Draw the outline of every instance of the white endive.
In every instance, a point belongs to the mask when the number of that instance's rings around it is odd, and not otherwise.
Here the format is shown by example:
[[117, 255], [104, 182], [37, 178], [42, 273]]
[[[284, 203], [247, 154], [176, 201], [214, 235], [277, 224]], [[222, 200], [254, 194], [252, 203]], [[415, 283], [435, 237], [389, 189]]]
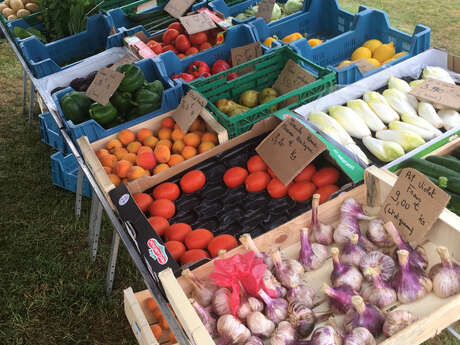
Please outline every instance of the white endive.
[[335, 119], [323, 112], [314, 110], [310, 112], [308, 116], [308, 120], [317, 127], [324, 132], [343, 145], [352, 144], [356, 143], [351, 137], [339, 123]]
[[427, 121], [421, 117], [412, 115], [413, 114], [408, 113], [404, 113], [400, 115], [403, 122], [409, 123], [432, 132], [437, 136], [441, 135], [442, 133], [441, 131], [436, 128]]
[[437, 114], [435, 109], [431, 103], [421, 101], [418, 105], [418, 115], [427, 121], [436, 128], [440, 128], [443, 126], [443, 122], [441, 118]]
[[460, 126], [460, 115], [456, 110], [452, 109], [442, 109], [438, 111], [438, 116], [442, 119], [444, 126], [445, 129], [448, 130]]
[[424, 83], [426, 81], [422, 79], [417, 79], [419, 80], [414, 80], [409, 83], [409, 84], [412, 89]]
[[372, 110], [367, 103], [360, 99], [353, 100], [349, 100], [346, 105], [353, 110], [362, 118], [370, 130], [374, 131], [382, 130], [386, 128], [385, 124], [381, 120]]
[[414, 96], [409, 94], [412, 88], [411, 87], [405, 80], [397, 78], [393, 76], [391, 76], [388, 83], [388, 87], [391, 88], [396, 89], [404, 93], [406, 96], [409, 103], [414, 109], [415, 110], [417, 110], [418, 104], [417, 98]]
[[406, 93], [402, 92], [397, 89], [388, 89], [383, 92], [383, 95], [387, 101], [394, 110], [400, 114], [407, 113], [411, 114], [414, 116], [418, 116], [415, 110], [409, 102]]
[[405, 152], [411, 151], [419, 146], [424, 145], [425, 141], [421, 136], [416, 133], [410, 131], [404, 130], [384, 130], [376, 132], [376, 138], [386, 141], [391, 141], [396, 142], [402, 146]]
[[364, 152], [355, 144], [349, 144], [345, 145], [346, 150], [347, 149], [352, 153], [356, 155], [364, 164], [369, 165], [370, 163], [370, 161]]
[[396, 121], [399, 120], [399, 115], [393, 110], [384, 97], [377, 92], [373, 91], [366, 91], [363, 96], [363, 99], [384, 123], [388, 123], [392, 121]]
[[358, 114], [357, 114], [350, 108], [337, 105], [339, 106], [331, 106], [328, 108], [330, 116], [331, 116], [352, 136], [360, 139], [366, 136], [370, 136], [371, 133], [365, 122], [361, 118]]
[[394, 130], [407, 130], [416, 133], [421, 136], [424, 140], [430, 140], [436, 137], [436, 134], [433, 132], [411, 124], [399, 121], [394, 121], [389, 123], [389, 129]]
[[423, 79], [431, 78], [440, 80], [448, 83], [455, 84], [455, 82], [454, 81], [446, 70], [442, 68], [433, 66], [428, 66], [424, 68], [422, 78], [423, 76]]
[[384, 162], [389, 162], [394, 160], [404, 155], [404, 151], [401, 145], [395, 142], [389, 141], [385, 141], [377, 139], [370, 137], [363, 137], [363, 143], [370, 152], [380, 160]]

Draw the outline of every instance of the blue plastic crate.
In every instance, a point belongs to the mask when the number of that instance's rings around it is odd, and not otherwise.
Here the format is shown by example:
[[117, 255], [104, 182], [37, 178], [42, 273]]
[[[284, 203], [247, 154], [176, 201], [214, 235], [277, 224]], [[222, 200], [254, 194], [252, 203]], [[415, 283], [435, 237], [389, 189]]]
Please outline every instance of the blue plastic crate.
[[180, 82], [177, 80], [170, 80], [172, 76], [186, 71], [189, 65], [198, 60], [206, 62], [211, 67], [217, 60], [221, 59], [227, 61], [231, 55], [231, 49], [252, 43], [257, 41], [251, 27], [246, 24], [230, 27], [225, 33], [225, 38], [223, 43], [214, 46], [206, 50], [190, 56], [180, 59], [172, 51], [168, 51], [159, 55], [155, 60], [158, 62], [165, 77], [172, 82]]
[[[68, 68], [82, 60], [110, 48], [123, 46], [123, 34], [119, 34], [109, 35], [111, 29], [110, 20], [104, 15], [98, 14], [88, 18], [86, 30], [78, 34], [45, 44], [34, 36], [23, 39], [15, 38], [26, 61], [30, 67], [32, 72], [36, 78], [41, 78]], [[21, 19], [8, 24], [12, 31], [14, 26], [27, 26], [27, 23]]]
[[63, 96], [68, 93], [74, 91], [71, 87], [65, 89], [57, 92], [52, 96], [58, 111], [66, 127], [74, 141], [82, 136], [87, 136], [90, 142], [100, 139], [118, 132], [123, 129], [127, 128], [172, 110], [177, 107], [184, 93], [182, 85], [176, 85], [166, 79], [160, 71], [159, 66], [151, 59], [146, 59], [134, 63], [141, 68], [144, 73], [146, 79], [150, 82], [156, 80], [160, 80], [164, 86], [164, 91], [162, 97], [162, 102], [161, 107], [153, 112], [134, 119], [109, 129], [104, 128], [92, 119], [79, 124], [75, 124], [71, 121], [65, 118], [62, 109], [60, 105], [60, 101]]
[[63, 137], [51, 114], [49, 113], [44, 113], [39, 115], [40, 131], [41, 141], [53, 148], [65, 154], [69, 151], [69, 149], [65, 142]]
[[263, 43], [267, 37], [277, 36], [279, 40], [275, 41], [271, 47], [274, 48], [288, 44], [281, 41], [282, 38], [293, 33], [297, 32], [303, 35], [307, 35], [307, 39], [314, 38], [318, 38], [324, 41], [328, 40], [352, 29], [352, 27], [356, 16], [340, 8], [336, 0], [312, 0], [309, 6], [305, 6], [303, 11], [297, 13], [273, 22], [267, 24], [263, 18], [258, 18], [250, 23], [253, 28], [257, 40]]
[[[57, 152], [50, 156], [51, 162], [52, 178], [53, 184], [59, 187], [72, 192], [76, 193], [77, 184], [78, 168], [78, 164], [73, 154], [64, 155], [62, 152]], [[84, 175], [83, 181], [83, 185], [82, 192], [83, 196], [90, 198], [91, 196], [91, 188], [88, 180]]]
[[[403, 32], [391, 27], [386, 13], [382, 11], [368, 8], [364, 6], [360, 6], [359, 11], [356, 15], [351, 28], [347, 31], [322, 43], [312, 48], [304, 38], [295, 41], [290, 44], [299, 54], [312, 61], [320, 65], [334, 69], [337, 73], [338, 84], [350, 84], [361, 79], [369, 76], [385, 68], [389, 67], [429, 49], [430, 45], [430, 38], [431, 28], [420, 24], [416, 26], [412, 35]], [[371, 71], [362, 75], [356, 65], [351, 64], [346, 67], [339, 69], [334, 68], [340, 63], [345, 60], [349, 60], [354, 50], [370, 39], [377, 39], [385, 43], [394, 42], [396, 54], [402, 51], [408, 51], [406, 55]]]
[[[234, 25], [252, 22], [257, 17], [251, 17], [247, 19], [243, 20], [236, 19], [236, 16], [241, 13], [246, 11], [250, 7], [258, 4], [262, 0], [246, 0], [236, 4], [232, 5], [228, 5], [225, 0], [215, 0], [208, 3], [208, 6], [211, 10], [220, 12], [226, 17], [233, 17], [232, 22]], [[296, 14], [292, 14], [290, 15], [275, 21], [270, 22], [274, 23], [293, 16]], [[311, 0], [304, 0], [304, 9], [308, 7]], [[277, 2], [284, 3], [288, 0], [278, 0]]]

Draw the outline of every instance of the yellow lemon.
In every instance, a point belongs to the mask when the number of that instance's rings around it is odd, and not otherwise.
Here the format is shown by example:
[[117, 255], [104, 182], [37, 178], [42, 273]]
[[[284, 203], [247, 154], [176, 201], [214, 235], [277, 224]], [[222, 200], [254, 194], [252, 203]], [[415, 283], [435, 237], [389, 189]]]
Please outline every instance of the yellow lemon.
[[367, 58], [366, 60], [377, 68], [381, 66], [381, 64], [377, 59], [371, 58]]
[[382, 65], [386, 64], [395, 60], [394, 58], [389, 58], [391, 59], [385, 60], [383, 63], [382, 61]]
[[391, 58], [395, 55], [395, 50], [393, 42], [389, 42], [391, 43], [381, 45], [375, 50], [373, 55], [372, 57], [376, 59], [382, 63], [383, 62]]
[[372, 54], [369, 48], [363, 47], [358, 47], [353, 53], [351, 57], [352, 62], [353, 61], [361, 59], [365, 59], [373, 57], [372, 56]]
[[352, 62], [348, 60], [345, 60], [341, 62], [337, 67], [338, 68], [342, 68], [347, 66], [352, 63]]
[[393, 59], [397, 59], [408, 54], [409, 53], [405, 51], [401, 51], [403, 52], [400, 52], [394, 55], [393, 58]]
[[382, 46], [382, 42], [376, 39], [372, 39], [367, 41], [361, 46], [368, 48], [371, 52], [372, 54], [381, 44]]
[[313, 38], [311, 39], [309, 39], [308, 42], [311, 47], [314, 47], [315, 46], [323, 43], [323, 41], [319, 39]]

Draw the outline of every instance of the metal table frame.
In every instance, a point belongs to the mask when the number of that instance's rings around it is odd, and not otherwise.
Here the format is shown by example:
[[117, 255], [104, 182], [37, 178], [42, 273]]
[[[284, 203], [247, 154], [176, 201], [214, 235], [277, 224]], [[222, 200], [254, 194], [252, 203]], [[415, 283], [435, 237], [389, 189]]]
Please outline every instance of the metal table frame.
[[136, 248], [131, 241], [125, 230], [126, 225], [122, 223], [112, 209], [98, 185], [66, 130], [59, 116], [54, 109], [51, 97], [41, 89], [37, 79], [32, 74], [30, 70], [5, 26], [0, 21], [0, 27], [22, 66], [24, 71], [23, 78], [23, 113], [26, 113], [27, 84], [30, 79], [29, 107], [28, 112], [29, 127], [31, 126], [35, 100], [35, 90], [40, 94], [59, 129], [60, 132], [79, 166], [77, 182], [77, 187], [75, 209], [75, 214], [78, 218], [81, 213], [82, 190], [83, 178], [86, 177], [89, 182], [92, 192], [92, 197], [89, 228], [89, 239], [91, 250], [91, 258], [93, 262], [96, 257], [98, 245], [98, 241], [103, 210], [105, 211], [114, 228], [106, 282], [106, 295], [110, 295], [112, 291], [117, 257], [120, 241], [124, 244], [136, 267], [141, 274], [150, 292], [155, 299], [162, 313], [169, 325], [179, 344], [187, 345], [191, 344], [194, 345], [194, 342], [188, 339], [168, 306], [168, 301], [160, 289], [157, 277], [154, 277], [150, 274]]

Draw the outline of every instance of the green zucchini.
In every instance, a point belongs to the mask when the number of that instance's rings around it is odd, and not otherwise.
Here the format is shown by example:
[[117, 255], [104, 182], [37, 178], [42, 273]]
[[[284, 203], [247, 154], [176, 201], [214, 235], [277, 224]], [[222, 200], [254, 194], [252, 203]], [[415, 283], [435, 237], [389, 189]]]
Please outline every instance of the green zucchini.
[[459, 173], [460, 175], [460, 160], [456, 159], [455, 157], [449, 156], [442, 156], [432, 155], [434, 156], [429, 156], [425, 159], [431, 162], [440, 165], [455, 171]]
[[448, 209], [456, 214], [460, 216], [460, 195], [451, 193], [451, 198], [447, 206]]
[[414, 157], [412, 157], [402, 162], [401, 165], [402, 168], [413, 168], [428, 176], [435, 177], [433, 178], [438, 178], [442, 176], [449, 177], [459, 177], [460, 179], [460, 174], [453, 170], [447, 168], [443, 166], [430, 162], [426, 160]]
[[460, 193], [460, 178], [452, 177], [448, 177], [440, 176], [436, 184], [442, 188], [452, 192], [459, 193]]
[[458, 159], [460, 159], [460, 145], [459, 147], [455, 148], [453, 152], [452, 151], [451, 155]]

